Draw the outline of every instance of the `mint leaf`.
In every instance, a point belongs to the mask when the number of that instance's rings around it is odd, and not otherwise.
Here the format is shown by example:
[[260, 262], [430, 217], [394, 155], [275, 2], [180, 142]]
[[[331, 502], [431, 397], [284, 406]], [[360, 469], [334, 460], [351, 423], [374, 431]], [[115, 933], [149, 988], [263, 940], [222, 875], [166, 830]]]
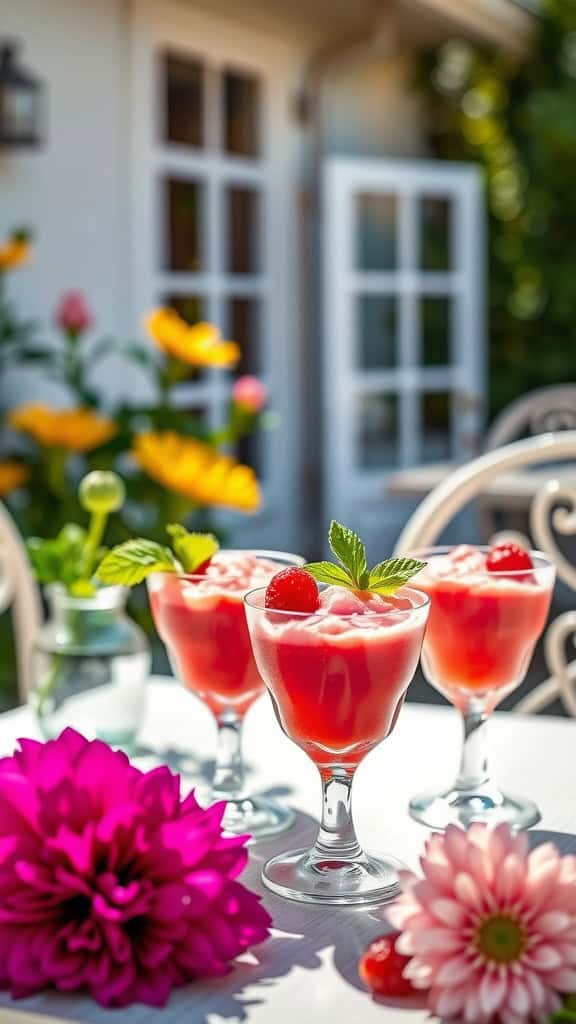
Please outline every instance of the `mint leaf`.
[[305, 564], [304, 568], [317, 582], [344, 587], [351, 590], [371, 592], [386, 596], [391, 595], [425, 567], [426, 563], [412, 558], [392, 558], [379, 563], [369, 570], [367, 563], [366, 548], [359, 536], [350, 529], [333, 520], [330, 525], [329, 534], [329, 541], [331, 549], [340, 564], [324, 561]]
[[365, 589], [368, 581], [366, 549], [364, 544], [355, 532], [332, 519], [329, 530], [329, 542], [331, 550], [349, 574], [358, 589]]
[[391, 595], [425, 567], [426, 563], [412, 558], [404, 558], [389, 559], [377, 564], [369, 573], [368, 590], [383, 595]]
[[304, 566], [305, 571], [312, 575], [317, 582], [346, 587], [347, 588], [355, 588], [355, 582], [350, 575], [345, 569], [330, 562], [322, 561], [321, 562], [309, 563]]
[[205, 533], [189, 532], [181, 524], [168, 524], [165, 529], [171, 538], [174, 551], [185, 572], [192, 573], [200, 566], [214, 555], [219, 549], [219, 542], [213, 534]]
[[174, 555], [170, 549], [155, 542], [140, 538], [133, 538], [115, 547], [105, 555], [97, 570], [96, 575], [104, 584], [117, 584], [127, 586], [132, 586], [141, 582], [150, 574], [157, 571], [174, 572], [179, 570]]

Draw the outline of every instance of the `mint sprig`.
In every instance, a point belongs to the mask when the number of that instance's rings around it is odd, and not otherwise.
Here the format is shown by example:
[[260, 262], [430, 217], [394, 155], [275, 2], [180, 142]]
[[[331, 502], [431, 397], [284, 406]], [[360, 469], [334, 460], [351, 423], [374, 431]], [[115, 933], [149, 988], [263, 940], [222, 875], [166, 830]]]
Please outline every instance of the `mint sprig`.
[[383, 596], [392, 595], [425, 567], [426, 563], [415, 559], [406, 557], [389, 559], [376, 564], [372, 569], [368, 568], [366, 549], [359, 536], [350, 529], [333, 520], [330, 525], [329, 534], [330, 547], [337, 560], [337, 564], [327, 561], [308, 563], [303, 567], [317, 582], [340, 586], [353, 590], [377, 593]]
[[192, 573], [215, 554], [219, 548], [219, 543], [213, 534], [194, 532], [189, 532], [181, 524], [168, 524], [166, 530], [172, 541], [172, 546], [177, 558], [185, 572]]
[[121, 585], [130, 587], [140, 583], [154, 572], [192, 573], [213, 556], [219, 548], [218, 540], [211, 534], [189, 532], [179, 524], [170, 524], [166, 528], [172, 542], [172, 548], [144, 538], [133, 538], [111, 549], [105, 556], [99, 566], [96, 575], [106, 585]]

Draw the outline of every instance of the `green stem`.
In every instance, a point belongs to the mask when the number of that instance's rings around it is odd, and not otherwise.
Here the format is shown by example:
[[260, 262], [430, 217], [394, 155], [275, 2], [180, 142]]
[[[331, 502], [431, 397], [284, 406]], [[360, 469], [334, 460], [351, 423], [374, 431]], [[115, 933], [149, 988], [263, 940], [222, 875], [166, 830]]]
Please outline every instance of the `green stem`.
[[60, 669], [62, 664], [63, 658], [62, 653], [55, 653], [52, 657], [51, 667], [44, 679], [38, 684], [37, 696], [38, 700], [36, 710], [39, 717], [42, 718], [44, 714], [45, 706], [46, 701], [53, 691], [57, 682]]
[[90, 522], [88, 534], [84, 550], [83, 557], [82, 576], [90, 580], [93, 570], [96, 553], [101, 544], [108, 517], [108, 512], [92, 512]]
[[59, 498], [63, 498], [66, 492], [65, 481], [65, 472], [67, 456], [67, 452], [62, 448], [50, 447], [45, 449], [45, 460], [47, 480], [50, 491]]

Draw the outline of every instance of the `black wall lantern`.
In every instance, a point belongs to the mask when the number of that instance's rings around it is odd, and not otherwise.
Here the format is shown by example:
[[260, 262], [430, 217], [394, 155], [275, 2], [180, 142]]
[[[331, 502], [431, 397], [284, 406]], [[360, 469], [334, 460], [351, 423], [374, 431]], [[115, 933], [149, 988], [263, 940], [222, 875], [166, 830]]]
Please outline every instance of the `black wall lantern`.
[[38, 78], [21, 66], [17, 58], [19, 44], [14, 41], [0, 41], [0, 148], [22, 146], [38, 146], [42, 143], [41, 121], [42, 117], [43, 85]]

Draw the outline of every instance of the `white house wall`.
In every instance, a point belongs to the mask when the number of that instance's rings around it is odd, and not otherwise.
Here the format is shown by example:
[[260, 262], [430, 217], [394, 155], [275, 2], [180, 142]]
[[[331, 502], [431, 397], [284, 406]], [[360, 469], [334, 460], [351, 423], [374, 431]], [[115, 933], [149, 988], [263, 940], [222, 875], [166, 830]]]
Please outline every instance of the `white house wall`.
[[[47, 83], [47, 140], [43, 149], [0, 152], [0, 233], [19, 224], [29, 225], [37, 236], [33, 264], [12, 276], [10, 290], [23, 312], [44, 321], [50, 320], [58, 295], [68, 288], [80, 288], [86, 293], [102, 331], [135, 331], [127, 319], [129, 229], [127, 196], [129, 192], [126, 96], [127, 66], [127, 28], [123, 0], [99, 0], [93, 3], [70, 0], [0, 0], [1, 35], [23, 41], [22, 62]], [[107, 376], [111, 389], [124, 386], [110, 366]], [[29, 397], [32, 384], [19, 375], [17, 387]], [[3, 382], [13, 395], [14, 380]]]
[[323, 95], [323, 123], [322, 138], [324, 151], [333, 155], [418, 157], [422, 155], [424, 146], [421, 104], [411, 82], [413, 71], [413, 55], [405, 50], [378, 53], [377, 49], [353, 50], [349, 61], [344, 60], [327, 74]]
[[[82, 288], [96, 314], [98, 330], [133, 337], [141, 332], [133, 314], [136, 307], [130, 258], [132, 173], [129, 107], [130, 69], [130, 4], [125, 0], [98, 0], [97, 4], [65, 0], [0, 0], [0, 23], [2, 35], [23, 41], [22, 62], [47, 83], [47, 140], [43, 149], [0, 153], [0, 234], [19, 224], [31, 225], [37, 237], [33, 264], [12, 277], [10, 291], [25, 314], [49, 323], [59, 294], [68, 288]], [[374, 53], [362, 59], [339, 62], [327, 74], [322, 103], [322, 149], [326, 154], [415, 156], [423, 150], [418, 100], [409, 90], [410, 53]], [[103, 372], [111, 399], [145, 388], [144, 381], [135, 372], [110, 360]], [[59, 398], [45, 383], [21, 373], [2, 382], [12, 396]], [[300, 30], [292, 34], [295, 85], [318, 44], [317, 25], [307, 41]]]

